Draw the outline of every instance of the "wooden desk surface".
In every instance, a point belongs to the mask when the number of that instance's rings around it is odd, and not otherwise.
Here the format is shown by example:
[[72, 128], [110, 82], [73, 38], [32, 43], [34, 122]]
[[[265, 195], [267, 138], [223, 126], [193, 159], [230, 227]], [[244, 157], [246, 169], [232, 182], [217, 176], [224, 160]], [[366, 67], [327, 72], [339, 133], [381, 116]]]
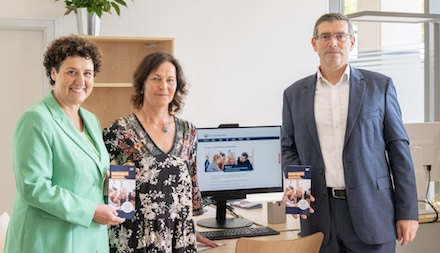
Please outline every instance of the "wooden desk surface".
[[[279, 231], [292, 231], [290, 230], [298, 231], [300, 228], [300, 224], [299, 219], [295, 219], [290, 215], [286, 215], [286, 223], [274, 224], [268, 223], [267, 214], [267, 203], [263, 203], [263, 208], [255, 209], [249, 209], [235, 208], [235, 212], [240, 215], [247, 219], [252, 221], [256, 224], [262, 226], [268, 226], [273, 228]], [[419, 223], [424, 224], [422, 223], [427, 223], [432, 222], [436, 217], [436, 213], [427, 213], [419, 215]], [[440, 214], [439, 216], [436, 222], [440, 222]], [[207, 217], [209, 216], [204, 216]]]
[[[252, 221], [255, 225], [262, 226], [268, 226], [280, 232], [285, 231], [299, 231], [300, 227], [300, 223], [298, 219], [294, 219], [291, 215], [286, 215], [286, 223], [280, 223], [274, 224], [268, 222], [267, 213], [267, 202], [262, 203], [263, 208], [251, 209], [245, 209], [236, 207], [234, 211], [239, 215], [248, 220]], [[195, 216], [194, 218], [195, 222], [202, 219], [215, 217], [215, 208], [209, 208], [208, 212], [200, 216]], [[197, 226], [198, 231], [203, 231], [212, 230], [212, 229]]]
[[[215, 242], [220, 242], [225, 243], [225, 245], [220, 247], [215, 248], [211, 248], [202, 252], [211, 253], [235, 253], [235, 247], [237, 239], [230, 239], [226, 240], [219, 240]], [[299, 237], [298, 235], [298, 231], [286, 231], [282, 232], [278, 235], [268, 236], [264, 236], [254, 237], [252, 238], [257, 238], [260, 240], [279, 240], [294, 239]]]
[[278, 223], [274, 224], [268, 222], [267, 212], [267, 202], [262, 203], [263, 208], [253, 209], [245, 209], [237, 207], [235, 208], [235, 212], [245, 218], [254, 222], [254, 224], [261, 226], [268, 226], [280, 232], [285, 231], [299, 231], [300, 227], [300, 223], [298, 219], [294, 219], [291, 215], [286, 215], [286, 223]]
[[[420, 214], [419, 217], [419, 223], [421, 224], [425, 223], [434, 222], [435, 218], [436, 218], [436, 214], [434, 213], [430, 213], [428, 214]], [[437, 222], [440, 222], [440, 218], [439, 219], [438, 217]]]
[[[280, 235], [272, 236], [266, 236], [254, 237], [262, 240], [271, 240], [294, 239], [299, 237], [298, 234], [300, 227], [299, 219], [294, 219], [291, 215], [287, 215], [285, 223], [274, 224], [268, 223], [267, 216], [267, 203], [263, 203], [263, 208], [255, 209], [249, 209], [235, 208], [235, 212], [245, 218], [254, 222], [255, 225], [264, 226], [268, 226], [273, 228], [281, 232]], [[235, 253], [235, 246], [237, 239], [230, 239], [228, 240], [220, 240], [217, 242], [222, 242], [226, 245], [217, 248], [213, 248], [206, 251], [206, 253]], [[432, 222], [436, 217], [435, 213], [431, 213], [427, 214], [419, 214], [419, 223], [422, 224]], [[212, 210], [204, 215], [194, 217], [195, 223], [200, 219], [215, 217], [215, 208], [213, 212]], [[212, 230], [212, 229], [201, 227], [196, 224], [196, 231], [203, 231]], [[439, 218], [436, 222], [440, 222]], [[422, 229], [420, 228], [420, 234]]]
[[[286, 222], [276, 224], [268, 223], [267, 214], [267, 203], [262, 203], [263, 208], [253, 209], [245, 209], [236, 207], [234, 211], [239, 215], [248, 220], [253, 221], [256, 226], [268, 226], [275, 229], [275, 230], [280, 231], [279, 235], [269, 236], [265, 236], [253, 237], [261, 240], [277, 240], [294, 239], [299, 237], [298, 234], [300, 227], [299, 220], [295, 219], [290, 215], [286, 215]], [[217, 248], [213, 248], [206, 251], [206, 253], [235, 253], [235, 246], [237, 239], [229, 239], [227, 240], [220, 240], [215, 242], [220, 242], [225, 243], [225, 245]], [[202, 219], [215, 217], [215, 209], [211, 208], [208, 212], [200, 216], [195, 216], [194, 218], [195, 224], [197, 221]], [[196, 231], [206, 231], [213, 230], [215, 229], [202, 227], [196, 224]]]

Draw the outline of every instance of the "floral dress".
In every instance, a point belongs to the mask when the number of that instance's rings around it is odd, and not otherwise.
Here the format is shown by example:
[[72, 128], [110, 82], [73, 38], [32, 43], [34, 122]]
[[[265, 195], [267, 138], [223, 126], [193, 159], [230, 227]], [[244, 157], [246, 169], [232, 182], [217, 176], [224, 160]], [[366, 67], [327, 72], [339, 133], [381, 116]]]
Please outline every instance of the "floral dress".
[[118, 164], [123, 164], [127, 162], [133, 162], [139, 170], [135, 196], [136, 212], [134, 220], [127, 220], [122, 224], [109, 227], [110, 252], [117, 253], [151, 253], [156, 252], [171, 253], [196, 252], [196, 240], [194, 224], [192, 217], [202, 213], [201, 197], [197, 185], [195, 154], [196, 132], [194, 125], [174, 116], [175, 122], [174, 145], [168, 153], [162, 152], [155, 144], [144, 129], [134, 113], [118, 119], [103, 131], [104, 141], [111, 158]]

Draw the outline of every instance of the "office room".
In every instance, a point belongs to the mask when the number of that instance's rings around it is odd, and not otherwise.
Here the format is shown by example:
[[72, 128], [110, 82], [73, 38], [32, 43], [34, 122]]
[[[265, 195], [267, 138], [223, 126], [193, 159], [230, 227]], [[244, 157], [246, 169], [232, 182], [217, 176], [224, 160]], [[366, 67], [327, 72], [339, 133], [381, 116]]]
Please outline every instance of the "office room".
[[[301, 1], [231, 0], [135, 0], [127, 2], [127, 8], [121, 7], [121, 16], [106, 13], [102, 15], [100, 36], [152, 38], [173, 38], [173, 54], [181, 63], [190, 87], [183, 111], [179, 116], [194, 123], [198, 127], [214, 127], [224, 123], [238, 123], [242, 126], [282, 125], [282, 92], [292, 83], [317, 71], [319, 60], [310, 43], [316, 18], [327, 12], [339, 10], [344, 1], [323, 0]], [[2, 124], [0, 157], [3, 162], [2, 176], [0, 180], [4, 194], [0, 203], [0, 213], [12, 211], [15, 187], [12, 165], [12, 135], [17, 120], [26, 109], [43, 98], [51, 89], [42, 64], [42, 56], [49, 42], [59, 36], [77, 33], [76, 18], [73, 13], [65, 15], [64, 1], [42, 0], [21, 0], [10, 2], [0, 0], [0, 4], [7, 7], [0, 9], [0, 39], [2, 43], [0, 67], [3, 95], [0, 106]], [[423, 89], [426, 81], [439, 73], [439, 66], [420, 60], [430, 48], [420, 48], [425, 34], [421, 24], [406, 24], [367, 22], [358, 22], [356, 26], [358, 37], [366, 30], [374, 30], [381, 39], [380, 43], [368, 36], [357, 39], [358, 46], [350, 59], [360, 68], [367, 68], [391, 76], [396, 86], [404, 123], [439, 121], [438, 94], [426, 96]], [[428, 1], [395, 0], [369, 1], [369, 6], [362, 6], [365, 2], [359, 0], [353, 9], [421, 13], [429, 6], [430, 13], [440, 13], [440, 3], [434, 0]], [[436, 224], [425, 224], [420, 227], [416, 241], [406, 247], [398, 248], [397, 252], [410, 252], [416, 246], [419, 251], [426, 247], [428, 253], [435, 243], [429, 239], [440, 227]], [[403, 58], [390, 58], [380, 64], [366, 64], [378, 57], [373, 51], [382, 46], [382, 52], [402, 52]], [[434, 73], [424, 71], [435, 68]], [[415, 59], [406, 61], [402, 65], [402, 59]], [[404, 40], [400, 33], [406, 34]]]

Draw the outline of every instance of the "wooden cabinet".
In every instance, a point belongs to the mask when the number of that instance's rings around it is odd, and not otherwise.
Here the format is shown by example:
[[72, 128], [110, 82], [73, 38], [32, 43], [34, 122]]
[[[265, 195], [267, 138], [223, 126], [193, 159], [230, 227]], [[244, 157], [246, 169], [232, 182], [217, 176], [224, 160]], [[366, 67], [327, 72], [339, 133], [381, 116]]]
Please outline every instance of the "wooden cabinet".
[[134, 110], [131, 103], [130, 99], [134, 91], [132, 87], [133, 74], [137, 66], [144, 57], [151, 53], [161, 51], [173, 54], [173, 38], [151, 38], [121, 37], [87, 36], [86, 38], [99, 46], [102, 52], [102, 58], [103, 64], [100, 72], [96, 75], [94, 89], [90, 96], [83, 102], [82, 106], [97, 115], [103, 128], [111, 124], [116, 118], [127, 115]]

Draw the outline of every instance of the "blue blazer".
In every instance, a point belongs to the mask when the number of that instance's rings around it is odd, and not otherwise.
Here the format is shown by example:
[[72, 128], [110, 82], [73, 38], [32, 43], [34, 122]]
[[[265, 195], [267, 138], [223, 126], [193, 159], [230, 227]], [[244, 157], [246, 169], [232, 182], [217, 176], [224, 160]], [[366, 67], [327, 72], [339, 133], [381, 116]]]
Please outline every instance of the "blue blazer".
[[[391, 241], [396, 239], [396, 221], [401, 219], [418, 220], [418, 208], [415, 178], [412, 160], [410, 154], [408, 137], [401, 118], [401, 113], [397, 98], [396, 91], [391, 78], [380, 74], [351, 67], [350, 78], [350, 90], [348, 114], [343, 153], [343, 161], [348, 207], [358, 237], [367, 244], [378, 244]], [[321, 230], [325, 235], [324, 244], [328, 243], [330, 227], [330, 211], [325, 179], [325, 167], [320, 148], [314, 113], [315, 89], [317, 78], [316, 74], [298, 81], [290, 86], [283, 92], [282, 155], [284, 167], [290, 164], [312, 165], [312, 195], [317, 199], [312, 205], [316, 212], [306, 220], [301, 220], [302, 234], [307, 235]]]

